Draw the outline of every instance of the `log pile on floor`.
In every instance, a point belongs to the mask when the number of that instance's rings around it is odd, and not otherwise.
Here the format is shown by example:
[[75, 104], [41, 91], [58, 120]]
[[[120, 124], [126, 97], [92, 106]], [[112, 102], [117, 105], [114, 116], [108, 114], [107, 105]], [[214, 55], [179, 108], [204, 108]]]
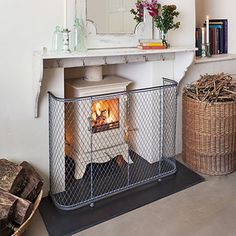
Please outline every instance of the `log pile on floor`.
[[212, 104], [218, 102], [227, 102], [236, 101], [236, 83], [233, 79], [229, 74], [221, 73], [220, 74], [216, 74], [210, 75], [208, 74], [201, 76], [201, 78], [196, 82], [189, 85], [184, 89], [184, 94], [189, 97], [196, 100], [203, 102], [206, 102]]
[[0, 159], [0, 235], [11, 235], [14, 227], [18, 227], [24, 223], [30, 215], [33, 209], [33, 204], [35, 200], [39, 194], [41, 190], [43, 185], [43, 181], [39, 174], [35, 170], [28, 162], [24, 162], [19, 165], [5, 159]]

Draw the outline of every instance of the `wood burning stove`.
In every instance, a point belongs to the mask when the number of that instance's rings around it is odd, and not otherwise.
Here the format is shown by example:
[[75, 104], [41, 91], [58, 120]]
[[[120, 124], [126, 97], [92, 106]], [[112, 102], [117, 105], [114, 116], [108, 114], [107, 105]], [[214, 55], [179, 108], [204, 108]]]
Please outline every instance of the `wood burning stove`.
[[68, 80], [66, 84], [66, 99], [59, 99], [49, 93], [50, 163], [51, 196], [54, 202], [61, 209], [72, 209], [93, 203], [98, 200], [145, 183], [156, 180], [176, 172], [175, 158], [175, 137], [176, 115], [176, 82], [165, 78], [163, 86], [154, 87], [145, 89], [126, 91], [127, 86], [132, 81], [113, 76], [100, 81], [93, 82], [75, 79]]
[[[67, 81], [66, 86], [66, 97], [74, 99], [78, 97], [83, 97], [84, 95], [91, 96], [92, 99], [85, 99], [78, 104], [74, 103], [68, 105], [65, 110], [65, 133], [67, 142], [66, 147], [66, 156], [77, 156], [74, 158], [75, 164], [75, 178], [80, 180], [83, 176], [87, 166], [91, 161], [90, 152], [91, 144], [90, 136], [92, 132], [93, 145], [92, 149], [93, 155], [93, 162], [103, 163], [109, 161], [111, 156], [116, 154], [121, 154], [127, 162], [132, 160], [128, 160], [128, 145], [125, 140], [127, 108], [127, 96], [123, 93], [131, 82], [132, 81], [115, 76], [108, 76], [101, 80], [95, 82], [93, 81], [73, 79]], [[109, 93], [113, 91], [113, 95], [104, 96], [99, 94]], [[117, 137], [111, 142], [110, 137]], [[77, 119], [78, 115], [80, 118]]]

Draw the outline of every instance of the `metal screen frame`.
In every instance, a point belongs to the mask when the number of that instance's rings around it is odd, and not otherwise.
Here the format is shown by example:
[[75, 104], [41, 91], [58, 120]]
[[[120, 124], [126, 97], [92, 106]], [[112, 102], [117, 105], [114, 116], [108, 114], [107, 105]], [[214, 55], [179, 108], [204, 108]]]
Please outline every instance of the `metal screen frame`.
[[[89, 204], [92, 206], [97, 201], [110, 196], [150, 182], [159, 180], [176, 172], [175, 154], [176, 144], [176, 125], [177, 103], [177, 82], [169, 79], [163, 78], [163, 85], [149, 88], [128, 91], [124, 92], [70, 99], [58, 98], [49, 92], [49, 148], [50, 170], [50, 195], [56, 207], [65, 210], [72, 210]], [[92, 103], [96, 100], [114, 99], [119, 97], [121, 105], [119, 111], [121, 115], [119, 128], [112, 131], [107, 131], [96, 133], [92, 133]], [[70, 142], [68, 142], [67, 136], [69, 136]]]

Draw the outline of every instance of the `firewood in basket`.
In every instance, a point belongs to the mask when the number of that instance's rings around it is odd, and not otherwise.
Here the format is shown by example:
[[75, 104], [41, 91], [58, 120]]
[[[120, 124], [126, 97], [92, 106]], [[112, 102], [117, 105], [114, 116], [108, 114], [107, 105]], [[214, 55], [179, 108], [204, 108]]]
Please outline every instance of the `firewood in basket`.
[[16, 200], [17, 200], [15, 196], [10, 194], [7, 192], [0, 190], [0, 221], [8, 220], [12, 220], [13, 215], [15, 207], [16, 207]]
[[0, 189], [5, 190], [3, 191], [9, 192], [16, 195], [19, 195], [22, 191], [26, 183], [25, 180], [25, 175], [24, 171], [22, 167], [16, 164], [5, 159], [0, 159]]
[[1, 201], [3, 202], [7, 202], [9, 198], [10, 199], [11, 199], [13, 206], [13, 212], [11, 212], [11, 216], [9, 216], [12, 220], [13, 221], [19, 225], [23, 224], [25, 221], [30, 215], [33, 209], [33, 204], [29, 201], [18, 197], [8, 192], [1, 190], [0, 191]]
[[20, 166], [22, 166], [26, 175], [27, 183], [20, 196], [20, 197], [28, 200], [32, 202], [36, 199], [40, 192], [42, 188], [43, 184], [43, 180], [42, 178], [36, 171], [28, 162], [25, 161], [21, 163]]
[[15, 209], [14, 218], [14, 222], [15, 222], [20, 225], [22, 225], [28, 218], [32, 212], [33, 208], [33, 205], [30, 201], [20, 198], [17, 197], [17, 201]]
[[211, 104], [218, 102], [236, 101], [236, 84], [232, 77], [228, 74], [222, 73], [218, 74], [210, 75], [207, 74], [201, 76], [199, 80], [195, 83], [193, 83], [186, 87], [184, 90], [185, 95], [193, 99]]
[[10, 221], [6, 220], [0, 220], [0, 235], [3, 236], [11, 236], [14, 232], [14, 227], [12, 223]]

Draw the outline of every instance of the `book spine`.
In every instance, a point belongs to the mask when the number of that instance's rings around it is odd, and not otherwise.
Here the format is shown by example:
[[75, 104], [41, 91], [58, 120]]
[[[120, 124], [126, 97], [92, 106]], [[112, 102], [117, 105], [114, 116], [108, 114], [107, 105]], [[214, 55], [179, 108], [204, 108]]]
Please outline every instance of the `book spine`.
[[139, 42], [140, 44], [145, 43], [162, 43], [162, 40], [150, 39], [140, 39]]
[[223, 33], [222, 34], [224, 35], [221, 35], [221, 39], [223, 38], [221, 45], [221, 48], [220, 53], [228, 53], [228, 20], [226, 19], [211, 19], [210, 21], [210, 25], [222, 25], [222, 29]]
[[142, 43], [139, 45], [144, 46], [163, 46], [163, 44], [161, 43]]
[[210, 54], [213, 55], [213, 30], [214, 29], [210, 28], [210, 37], [209, 35], [210, 41]]
[[220, 31], [219, 30], [221, 29], [217, 28], [216, 27], [217, 37], [217, 48], [216, 46], [217, 50], [217, 54], [220, 54]]
[[212, 54], [215, 55], [215, 30], [213, 27], [212, 32]]
[[224, 53], [228, 53], [228, 21], [226, 20], [224, 20]]
[[164, 46], [145, 46], [139, 45], [138, 48], [143, 50], [147, 50], [160, 49], [165, 49], [167, 48], [163, 45]]
[[224, 52], [224, 35], [223, 28], [221, 28], [220, 31], [220, 42], [221, 40], [220, 47], [220, 54], [223, 54]]
[[215, 55], [218, 54], [218, 32], [216, 28], [214, 29], [215, 33], [215, 43], [214, 47], [215, 45], [214, 49], [214, 53]]
[[198, 41], [199, 55], [200, 57], [202, 54], [202, 31], [200, 27], [198, 30]]
[[199, 54], [198, 40], [198, 28], [196, 28], [195, 35], [195, 47], [198, 48], [198, 50], [196, 52], [196, 57], [201, 56]]
[[221, 54], [223, 53], [223, 46], [222, 48], [223, 44], [223, 29], [222, 28], [218, 28], [218, 42], [219, 40], [218, 49], [218, 53]]
[[211, 25], [210, 23], [209, 28], [218, 28], [216, 29], [221, 28], [222, 28], [222, 25], [217, 25], [219, 24], [213, 25]]

